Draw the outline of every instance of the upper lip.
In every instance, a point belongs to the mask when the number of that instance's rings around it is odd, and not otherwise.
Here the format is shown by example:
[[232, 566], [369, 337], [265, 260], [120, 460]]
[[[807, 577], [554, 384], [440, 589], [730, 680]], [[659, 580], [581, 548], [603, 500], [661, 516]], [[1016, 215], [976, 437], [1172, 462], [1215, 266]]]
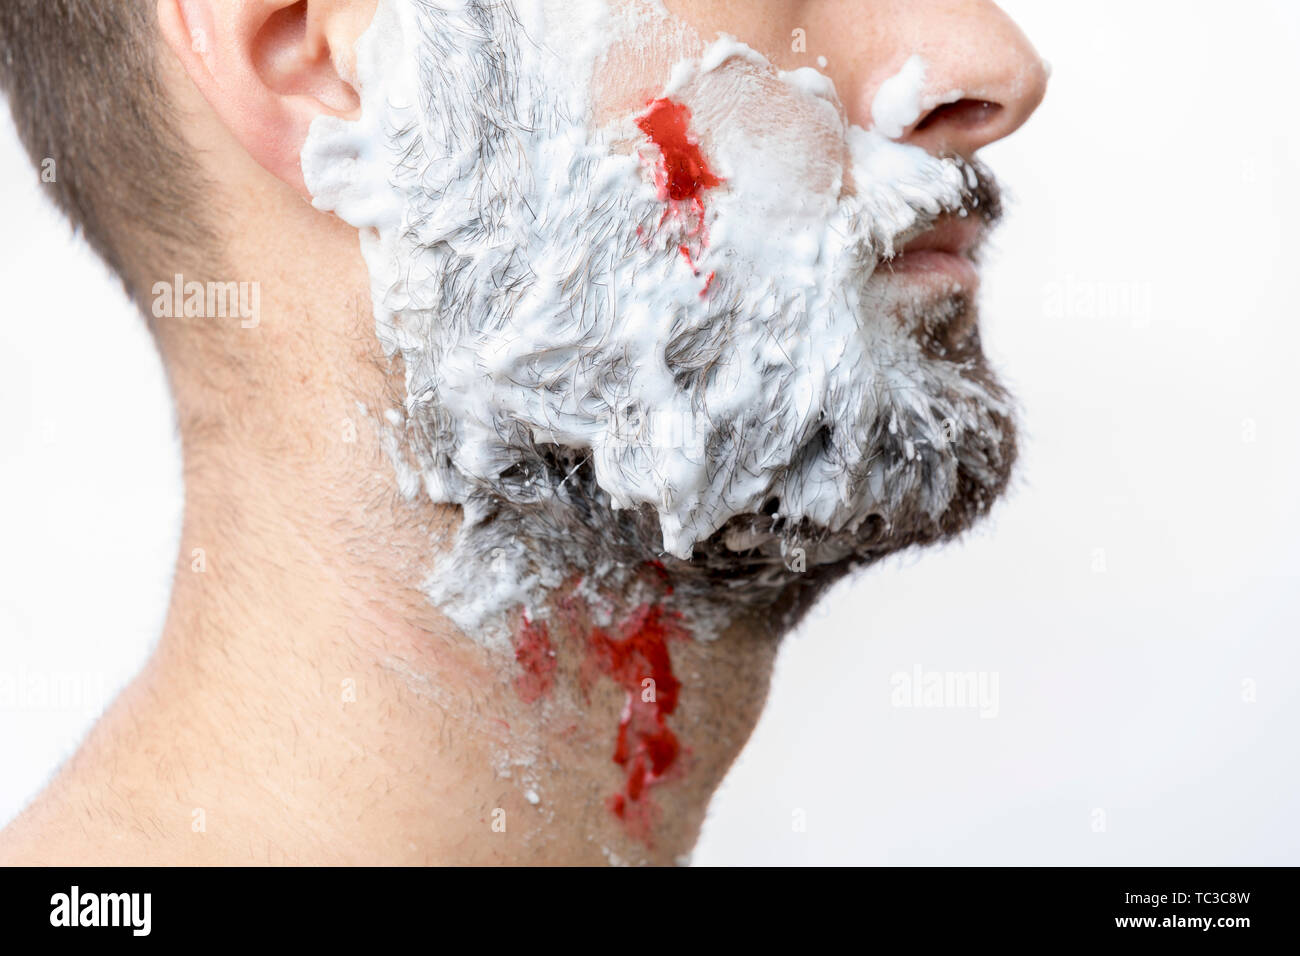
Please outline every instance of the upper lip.
[[899, 257], [917, 251], [937, 251], [972, 258], [985, 233], [984, 224], [975, 216], [960, 217], [949, 214], [938, 219], [932, 227], [905, 243], [898, 253]]

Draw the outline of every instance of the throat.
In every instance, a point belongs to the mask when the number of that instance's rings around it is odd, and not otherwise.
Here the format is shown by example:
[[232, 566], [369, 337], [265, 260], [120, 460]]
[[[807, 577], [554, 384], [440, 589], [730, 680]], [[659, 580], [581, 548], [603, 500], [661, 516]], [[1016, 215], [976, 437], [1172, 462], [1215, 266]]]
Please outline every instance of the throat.
[[653, 562], [620, 594], [603, 593], [576, 579], [554, 593], [541, 613], [520, 614], [499, 685], [509, 689], [511, 717], [496, 728], [494, 768], [500, 780], [512, 786], [529, 840], [548, 846], [545, 856], [554, 862], [561, 832], [572, 847], [584, 847], [607, 863], [677, 863], [695, 843], [710, 797], [750, 734], [766, 695], [777, 638], [748, 621], [732, 621], [708, 640], [701, 640], [675, 602], [673, 585]]

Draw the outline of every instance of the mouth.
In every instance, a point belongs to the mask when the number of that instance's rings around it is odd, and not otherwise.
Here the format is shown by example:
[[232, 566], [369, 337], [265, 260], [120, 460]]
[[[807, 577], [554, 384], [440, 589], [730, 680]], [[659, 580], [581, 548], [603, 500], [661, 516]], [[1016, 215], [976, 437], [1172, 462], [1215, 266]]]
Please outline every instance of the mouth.
[[905, 243], [895, 256], [882, 262], [878, 272], [908, 280], [941, 285], [944, 291], [960, 291], [972, 293], [979, 287], [980, 278], [974, 256], [985, 234], [986, 226], [978, 216], [943, 216], [928, 230]]

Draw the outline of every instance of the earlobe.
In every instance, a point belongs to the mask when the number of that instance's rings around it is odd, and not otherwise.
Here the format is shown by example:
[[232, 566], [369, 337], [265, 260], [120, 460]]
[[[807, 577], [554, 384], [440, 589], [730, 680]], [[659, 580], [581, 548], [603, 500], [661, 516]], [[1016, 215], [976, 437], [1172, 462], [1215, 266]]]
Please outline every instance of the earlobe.
[[158, 15], [162, 37], [225, 127], [255, 162], [306, 196], [299, 158], [312, 122], [320, 115], [354, 117], [360, 101], [354, 89], [335, 69], [331, 48], [330, 18], [346, 13], [347, 4], [332, 0], [245, 0], [235, 3], [218, 3], [211, 0], [159, 0]]

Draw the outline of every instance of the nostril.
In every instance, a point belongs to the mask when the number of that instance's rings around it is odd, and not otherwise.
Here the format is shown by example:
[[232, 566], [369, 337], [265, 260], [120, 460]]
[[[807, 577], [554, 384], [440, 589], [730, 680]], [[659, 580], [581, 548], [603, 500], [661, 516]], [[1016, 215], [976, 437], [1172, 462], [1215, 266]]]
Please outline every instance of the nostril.
[[988, 101], [971, 99], [962, 99], [938, 107], [927, 114], [915, 128], [916, 132], [921, 132], [940, 124], [964, 130], [977, 129], [987, 124], [1004, 109], [1001, 104]]

